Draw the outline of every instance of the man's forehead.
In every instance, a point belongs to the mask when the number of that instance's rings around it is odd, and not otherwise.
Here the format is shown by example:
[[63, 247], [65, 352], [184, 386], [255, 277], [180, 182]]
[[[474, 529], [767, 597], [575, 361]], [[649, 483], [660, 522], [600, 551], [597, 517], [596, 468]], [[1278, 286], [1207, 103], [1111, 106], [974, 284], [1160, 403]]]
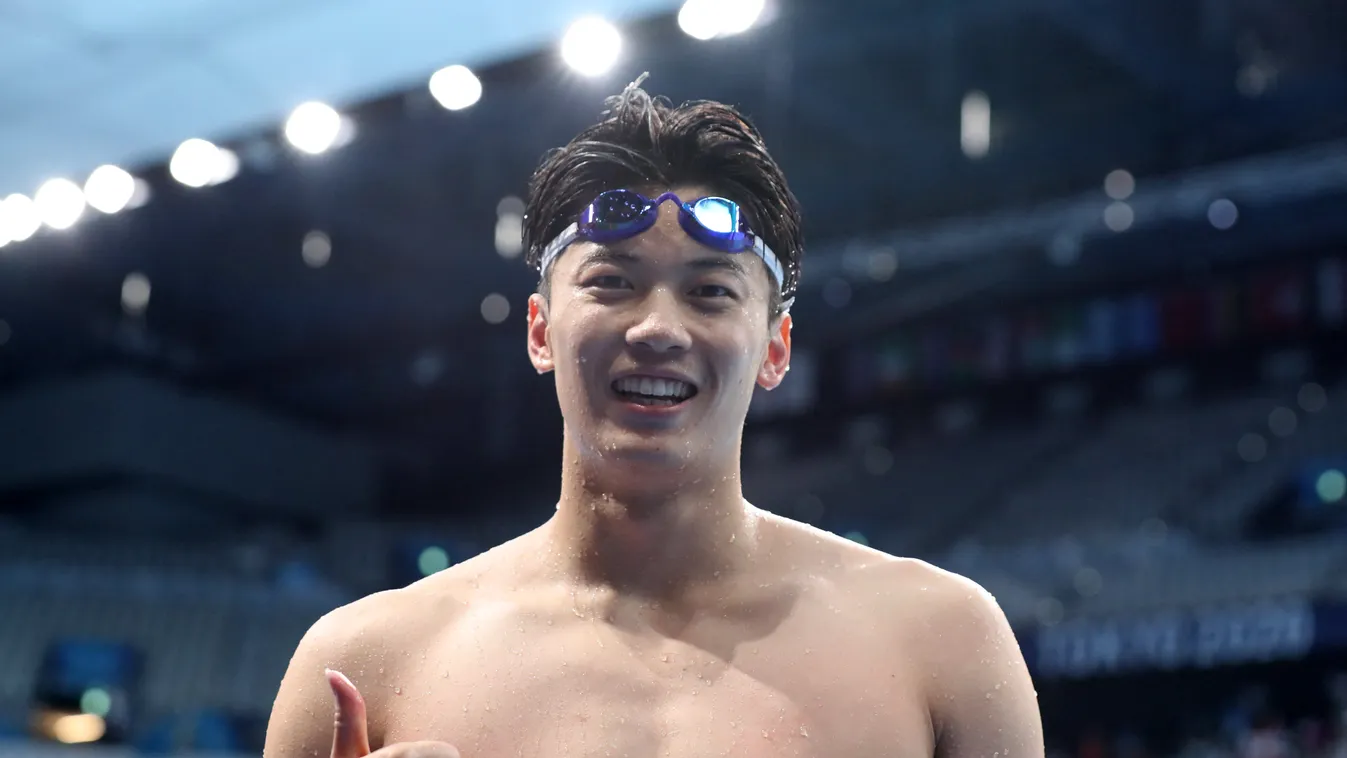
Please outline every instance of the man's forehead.
[[691, 246], [679, 245], [680, 250], [676, 252], [672, 246], [643, 244], [638, 238], [609, 244], [587, 243], [577, 258], [576, 269], [604, 263], [633, 266], [663, 264], [671, 264], [699, 270], [727, 270], [748, 277], [747, 262], [742, 254], [728, 253], [701, 246], [690, 240]]

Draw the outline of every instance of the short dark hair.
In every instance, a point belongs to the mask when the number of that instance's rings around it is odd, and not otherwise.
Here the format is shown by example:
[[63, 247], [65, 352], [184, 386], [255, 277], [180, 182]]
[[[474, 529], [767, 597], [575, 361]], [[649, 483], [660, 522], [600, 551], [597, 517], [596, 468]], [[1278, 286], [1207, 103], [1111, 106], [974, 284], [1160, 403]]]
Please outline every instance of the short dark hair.
[[[538, 269], [545, 246], [571, 224], [581, 209], [602, 191], [640, 186], [706, 185], [742, 206], [748, 224], [780, 258], [784, 271], [784, 297], [791, 297], [797, 287], [802, 253], [801, 212], [797, 201], [755, 126], [734, 107], [711, 101], [693, 101], [674, 108], [666, 97], [653, 98], [640, 87], [644, 75], [618, 95], [607, 99], [599, 122], [581, 131], [569, 144], [546, 154], [530, 181], [523, 233], [527, 264]], [[773, 288], [771, 316], [780, 315], [783, 294]], [[538, 291], [548, 294], [546, 276], [540, 282]]]

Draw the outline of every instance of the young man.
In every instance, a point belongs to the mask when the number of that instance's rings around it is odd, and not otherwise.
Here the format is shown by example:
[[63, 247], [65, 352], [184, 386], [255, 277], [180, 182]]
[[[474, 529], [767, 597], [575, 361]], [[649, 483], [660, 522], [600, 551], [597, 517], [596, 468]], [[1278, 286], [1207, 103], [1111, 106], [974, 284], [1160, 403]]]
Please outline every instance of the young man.
[[733, 109], [710, 102], [670, 108], [633, 85], [611, 103], [603, 120], [545, 159], [531, 186], [524, 242], [542, 280], [529, 302], [527, 347], [535, 369], [553, 373], [565, 426], [560, 499], [554, 517], [534, 531], [408, 587], [367, 597], [321, 618], [300, 643], [279, 691], [268, 732], [264, 758], [455, 756], [474, 758], [754, 756], [1040, 758], [1044, 749], [1035, 692], [1004, 616], [988, 593], [966, 580], [921, 563], [892, 557], [761, 510], [743, 500], [739, 467], [741, 436], [754, 385], [774, 389], [788, 371], [791, 348], [789, 298], [797, 282], [801, 249], [798, 206], [757, 132]]

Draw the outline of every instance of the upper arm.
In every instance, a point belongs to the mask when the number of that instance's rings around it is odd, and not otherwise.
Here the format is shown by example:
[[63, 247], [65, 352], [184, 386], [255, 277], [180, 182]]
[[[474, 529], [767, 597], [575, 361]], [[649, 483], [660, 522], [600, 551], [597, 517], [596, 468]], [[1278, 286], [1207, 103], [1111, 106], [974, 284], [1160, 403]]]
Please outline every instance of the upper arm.
[[1037, 695], [1020, 648], [1004, 614], [992, 596], [974, 582], [948, 574], [948, 581], [937, 602], [934, 645], [927, 660], [935, 667], [930, 678], [935, 688], [929, 703], [937, 741], [936, 754], [944, 758], [1043, 758], [1044, 740]]
[[331, 751], [335, 716], [334, 699], [324, 673], [326, 667], [339, 670], [354, 679], [362, 659], [350, 643], [353, 636], [353, 625], [360, 623], [358, 607], [363, 601], [354, 604], [337, 609], [319, 619], [306, 633], [295, 650], [282, 680], [269, 718], [263, 754], [264, 758], [309, 758], [329, 755]]

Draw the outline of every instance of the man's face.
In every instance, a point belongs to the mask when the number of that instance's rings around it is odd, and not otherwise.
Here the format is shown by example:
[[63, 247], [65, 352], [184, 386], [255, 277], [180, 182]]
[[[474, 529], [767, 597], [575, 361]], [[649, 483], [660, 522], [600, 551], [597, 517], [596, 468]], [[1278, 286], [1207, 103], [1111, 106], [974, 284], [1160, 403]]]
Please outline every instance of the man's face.
[[[733, 464], [755, 383], [771, 390], [783, 379], [790, 357], [790, 318], [786, 315], [769, 324], [768, 301], [775, 284], [762, 261], [750, 253], [728, 254], [698, 244], [679, 227], [675, 203], [663, 203], [656, 225], [638, 237], [605, 245], [581, 241], [570, 246], [554, 263], [550, 272], [550, 302], [535, 294], [530, 300], [528, 339], [530, 358], [540, 372], [555, 371], [558, 395], [569, 438], [582, 456], [644, 464], [623, 470], [645, 477], [659, 469], [678, 470], [692, 461]], [[672, 188], [684, 201], [715, 194], [696, 186]]]

